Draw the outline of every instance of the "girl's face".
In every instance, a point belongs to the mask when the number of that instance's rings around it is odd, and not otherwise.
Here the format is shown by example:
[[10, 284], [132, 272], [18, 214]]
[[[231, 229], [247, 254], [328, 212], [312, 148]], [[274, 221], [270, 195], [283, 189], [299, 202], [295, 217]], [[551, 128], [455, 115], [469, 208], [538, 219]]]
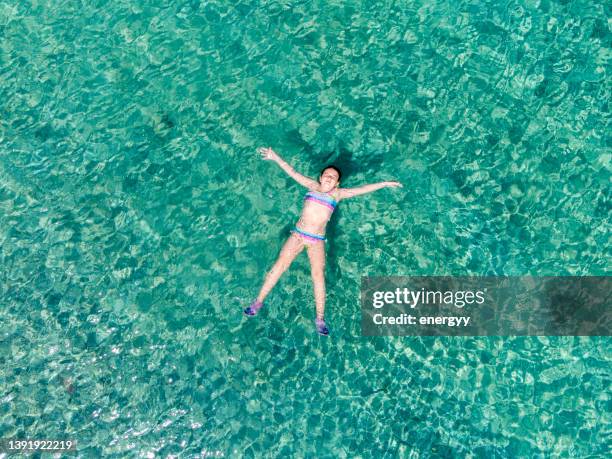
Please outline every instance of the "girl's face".
[[321, 188], [322, 192], [329, 192], [335, 188], [339, 183], [339, 176], [338, 172], [333, 169], [329, 168], [324, 170], [319, 179], [320, 185], [321, 183]]

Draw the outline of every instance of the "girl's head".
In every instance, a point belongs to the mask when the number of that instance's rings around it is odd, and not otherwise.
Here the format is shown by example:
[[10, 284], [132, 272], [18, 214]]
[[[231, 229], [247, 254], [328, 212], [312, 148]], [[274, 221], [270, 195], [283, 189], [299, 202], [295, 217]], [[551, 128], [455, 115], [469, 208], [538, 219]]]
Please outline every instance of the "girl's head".
[[319, 178], [319, 183], [321, 184], [321, 188], [323, 192], [328, 192], [332, 190], [339, 185], [341, 176], [341, 171], [336, 167], [332, 165], [327, 165], [321, 172]]

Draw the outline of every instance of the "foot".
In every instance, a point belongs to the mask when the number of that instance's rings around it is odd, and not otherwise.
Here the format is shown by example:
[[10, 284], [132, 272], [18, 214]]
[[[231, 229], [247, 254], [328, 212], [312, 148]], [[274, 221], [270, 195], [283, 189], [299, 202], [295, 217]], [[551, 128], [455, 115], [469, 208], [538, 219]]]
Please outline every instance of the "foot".
[[244, 309], [244, 314], [249, 316], [253, 316], [256, 315], [259, 310], [263, 305], [263, 303], [259, 301], [255, 300], [251, 305]]
[[329, 335], [329, 331], [323, 319], [318, 319], [318, 317], [315, 321], [316, 327], [318, 333], [323, 336], [327, 336]]

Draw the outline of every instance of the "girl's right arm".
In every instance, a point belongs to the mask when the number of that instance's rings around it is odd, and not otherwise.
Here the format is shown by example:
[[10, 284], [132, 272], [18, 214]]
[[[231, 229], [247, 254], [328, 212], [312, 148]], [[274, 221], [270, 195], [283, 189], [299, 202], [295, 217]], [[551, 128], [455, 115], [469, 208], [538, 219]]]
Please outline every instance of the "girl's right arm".
[[277, 163], [289, 176], [295, 180], [300, 184], [305, 187], [311, 189], [317, 189], [318, 185], [316, 181], [305, 176], [297, 172], [285, 161], [275, 152], [270, 148], [262, 148], [264, 147], [258, 149], [258, 152], [261, 153], [263, 159], [267, 160], [271, 160]]

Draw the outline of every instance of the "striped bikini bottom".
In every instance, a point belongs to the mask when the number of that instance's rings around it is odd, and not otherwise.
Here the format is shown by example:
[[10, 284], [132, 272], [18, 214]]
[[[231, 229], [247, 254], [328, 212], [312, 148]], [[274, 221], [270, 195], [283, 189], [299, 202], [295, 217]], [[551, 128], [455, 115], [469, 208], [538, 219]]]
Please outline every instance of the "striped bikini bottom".
[[325, 242], [328, 240], [324, 237], [326, 236], [321, 236], [316, 234], [307, 232], [300, 229], [295, 226], [291, 231], [290, 229], [291, 232], [299, 234], [302, 238], [307, 240], [311, 242], [317, 242], [321, 241]]

